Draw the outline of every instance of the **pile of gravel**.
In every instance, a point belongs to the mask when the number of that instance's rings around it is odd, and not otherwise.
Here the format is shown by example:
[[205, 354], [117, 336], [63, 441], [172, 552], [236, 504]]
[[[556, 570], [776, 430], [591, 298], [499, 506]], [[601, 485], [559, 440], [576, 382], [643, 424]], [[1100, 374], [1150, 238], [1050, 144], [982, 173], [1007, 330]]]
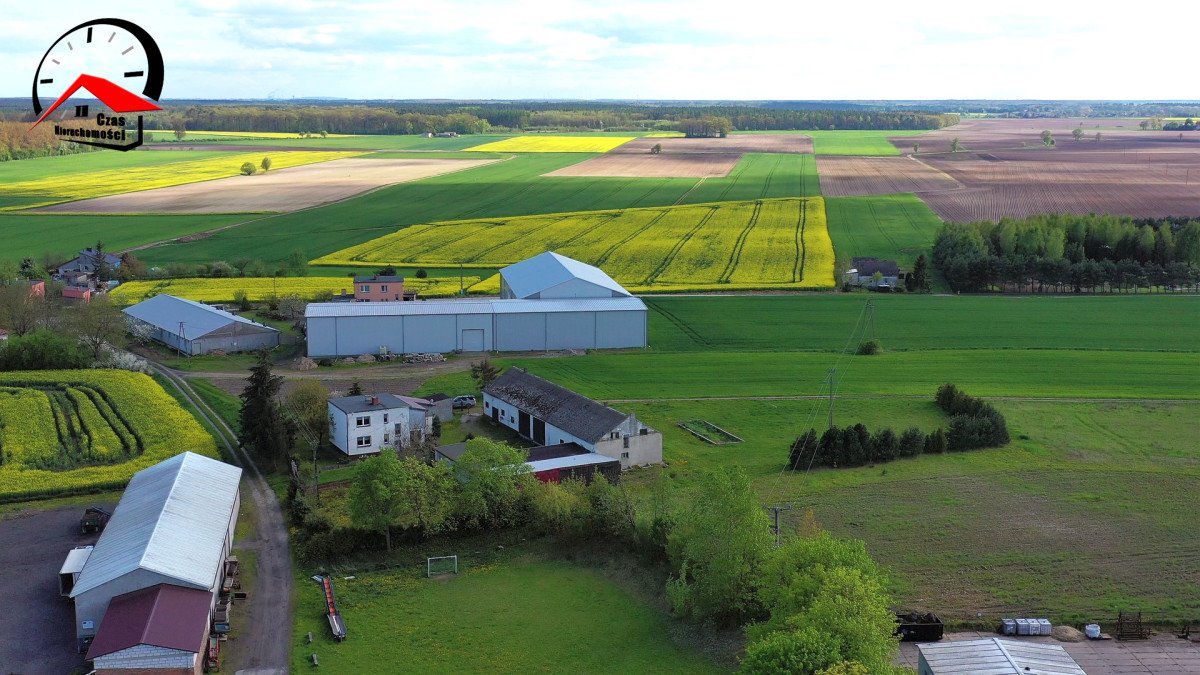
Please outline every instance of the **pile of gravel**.
[[1051, 633], [1053, 638], [1061, 642], [1083, 642], [1086, 638], [1084, 633], [1070, 626], [1064, 625], [1053, 626]]

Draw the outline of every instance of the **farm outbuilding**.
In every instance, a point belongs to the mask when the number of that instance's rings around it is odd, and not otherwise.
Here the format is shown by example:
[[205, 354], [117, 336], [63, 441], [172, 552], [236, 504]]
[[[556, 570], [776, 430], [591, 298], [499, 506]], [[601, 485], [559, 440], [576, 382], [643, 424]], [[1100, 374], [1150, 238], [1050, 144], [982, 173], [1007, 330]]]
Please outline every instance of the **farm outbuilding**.
[[[192, 452], [185, 452], [134, 474], [109, 522], [79, 574], [70, 595], [75, 604], [77, 639], [86, 640], [97, 636], [115, 616], [120, 623], [124, 612], [109, 612], [113, 598], [164, 584], [203, 592], [208, 613], [216, 606], [239, 510], [241, 469]], [[114, 625], [106, 630], [124, 634], [127, 628]]]
[[166, 584], [159, 585], [130, 592], [113, 598], [106, 613], [106, 619], [89, 648], [86, 658], [92, 661], [97, 675], [127, 675], [159, 672], [166, 673], [199, 673], [209, 636], [210, 594], [203, 590]]
[[542, 445], [576, 444], [588, 451], [619, 460], [622, 468], [662, 463], [662, 434], [645, 425], [633, 414], [626, 414], [529, 373], [519, 368], [511, 367], [483, 390], [484, 414], [495, 422], [514, 430], [520, 435]]
[[598, 269], [556, 254], [547, 253], [500, 270], [502, 297], [498, 299], [456, 299], [412, 302], [364, 303], [310, 303], [306, 310], [308, 353], [311, 358], [352, 356], [382, 353], [517, 351], [543, 351], [573, 349], [602, 349], [646, 347], [647, 341], [647, 306]]
[[280, 331], [206, 304], [162, 293], [123, 310], [125, 314], [146, 328], [150, 338], [184, 354], [192, 356], [206, 354], [213, 351], [235, 352], [274, 348], [280, 344]]
[[965, 673], [984, 675], [1028, 675], [1033, 672], [1042, 675], [1087, 675], [1083, 669], [1063, 647], [1055, 644], [988, 638], [987, 639], [919, 644], [918, 675], [947, 675]]

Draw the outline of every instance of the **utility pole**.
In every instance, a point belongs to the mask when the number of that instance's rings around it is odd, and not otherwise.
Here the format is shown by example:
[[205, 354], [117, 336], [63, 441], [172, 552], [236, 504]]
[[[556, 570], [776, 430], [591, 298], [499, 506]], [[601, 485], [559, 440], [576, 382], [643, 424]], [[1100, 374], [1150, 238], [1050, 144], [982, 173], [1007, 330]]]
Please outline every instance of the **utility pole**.
[[834, 428], [834, 404], [835, 394], [836, 368], [829, 368], [827, 378], [828, 386], [828, 419], [827, 428], [831, 429]]
[[781, 533], [780, 516], [782, 511], [792, 510], [792, 506], [774, 505], [766, 508], [772, 513], [772, 531], [774, 535], [776, 547], [781, 546]]
[[865, 321], [864, 334], [866, 340], [875, 340], [874, 313], [875, 308], [873, 300], [866, 300], [865, 313]]

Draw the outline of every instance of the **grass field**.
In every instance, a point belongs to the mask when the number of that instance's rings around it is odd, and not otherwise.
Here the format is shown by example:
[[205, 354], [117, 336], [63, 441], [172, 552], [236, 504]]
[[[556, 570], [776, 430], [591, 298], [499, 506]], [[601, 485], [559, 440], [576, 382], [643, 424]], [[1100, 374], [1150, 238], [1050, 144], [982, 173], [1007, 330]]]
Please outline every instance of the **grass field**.
[[915, 136], [929, 132], [924, 130], [805, 130], [790, 132], [772, 131], [750, 132], [734, 132], [738, 133], [751, 133], [768, 134], [795, 133], [811, 137], [814, 142], [814, 153], [820, 155], [843, 155], [894, 156], [902, 153], [886, 139], [894, 137]]
[[[248, 145], [258, 147], [305, 147], [330, 150], [345, 149], [440, 151], [454, 151], [509, 137], [509, 135], [466, 135], [448, 138], [427, 138], [422, 135], [365, 135], [319, 138], [248, 138], [212, 137], [208, 139], [193, 139], [190, 133], [181, 143], [185, 145], [193, 141], [212, 142], [222, 145]], [[173, 136], [155, 141], [161, 143], [175, 143]]]
[[633, 136], [549, 136], [532, 135], [528, 136], [518, 136], [474, 146], [466, 149], [470, 151], [527, 153], [561, 153], [566, 152], [589, 153], [600, 153], [607, 152], [633, 139]]
[[811, 156], [747, 155], [729, 177], [700, 180], [672, 178], [548, 178], [541, 175], [580, 161], [581, 154], [530, 154], [471, 170], [383, 188], [347, 201], [256, 221], [198, 241], [178, 243], [145, 251], [143, 258], [154, 264], [234, 259], [246, 255], [279, 261], [298, 248], [312, 259], [395, 232], [398, 227], [443, 220], [517, 216], [546, 213], [669, 205], [729, 199], [734, 200], [819, 195], [815, 165]]
[[215, 443], [210, 435], [156, 383], [145, 375], [124, 371], [84, 370], [0, 373], [0, 448], [4, 457], [0, 469], [0, 500], [12, 500], [54, 494], [112, 489], [123, 485], [134, 472], [186, 450], [216, 457]]
[[[250, 300], [259, 301], [271, 296], [295, 295], [307, 300], [324, 293], [353, 292], [353, 280], [349, 277], [304, 277], [179, 278], [156, 281], [136, 281], [123, 283], [109, 294], [115, 302], [133, 304], [154, 295], [168, 294], [203, 302], [228, 302], [234, 300], [235, 292], [244, 291]], [[445, 297], [458, 294], [461, 282], [457, 276], [424, 279], [406, 278], [404, 285], [406, 290], [416, 290], [422, 298]], [[480, 281], [478, 275], [463, 278], [462, 284], [468, 287]]]
[[835, 250], [848, 261], [853, 256], [871, 256], [896, 260], [905, 270], [911, 270], [916, 257], [924, 252], [927, 256], [942, 222], [919, 198], [912, 194], [827, 198], [826, 207], [830, 234]]
[[[200, 138], [244, 138], [267, 139], [303, 139], [297, 132], [214, 131], [208, 130], [187, 130], [185, 136], [184, 141]], [[174, 139], [176, 133], [172, 130], [148, 130], [144, 132], [152, 138], [167, 138]], [[326, 134], [326, 138], [350, 138], [358, 136], [353, 134]]]
[[456, 265], [496, 267], [517, 262], [549, 249], [600, 266], [630, 290], [654, 291], [753, 288], [827, 288], [833, 286], [833, 252], [825, 227], [822, 199], [812, 198], [718, 203], [685, 206], [570, 213], [515, 218], [444, 222], [405, 228], [392, 235], [318, 259], [313, 264], [419, 265], [442, 266]]
[[[247, 161], [257, 166], [264, 157], [263, 153], [222, 153], [211, 157], [172, 162], [166, 166], [148, 165], [117, 167], [86, 172], [86, 181], [76, 172], [26, 180], [20, 180], [0, 183], [0, 198], [5, 204], [0, 210], [11, 210], [197, 182], [239, 175], [239, 167]], [[271, 152], [272, 170], [354, 156], [354, 152]], [[57, 159], [68, 160], [75, 158], [69, 156]]]
[[[500, 564], [462, 567], [460, 575], [444, 580], [423, 579], [421, 565], [381, 572], [358, 572], [349, 581], [335, 576], [335, 591], [350, 636], [342, 643], [333, 642], [324, 614], [324, 593], [306, 576], [297, 576], [296, 620], [294, 625], [292, 667], [295, 672], [311, 668], [306, 657], [316, 651], [323, 669], [339, 672], [403, 671], [434, 673], [555, 672], [611, 673], [718, 672], [712, 662], [672, 644], [666, 617], [598, 573], [575, 564], [520, 557]], [[305, 642], [309, 630], [316, 637], [313, 645]]]
[[0, 259], [19, 260], [27, 256], [39, 261], [43, 253], [72, 259], [81, 250], [102, 240], [107, 250], [118, 251], [157, 241], [165, 240], [223, 227], [257, 217], [244, 214], [132, 215], [105, 214], [11, 213], [0, 213], [0, 241], [5, 242], [0, 249]]

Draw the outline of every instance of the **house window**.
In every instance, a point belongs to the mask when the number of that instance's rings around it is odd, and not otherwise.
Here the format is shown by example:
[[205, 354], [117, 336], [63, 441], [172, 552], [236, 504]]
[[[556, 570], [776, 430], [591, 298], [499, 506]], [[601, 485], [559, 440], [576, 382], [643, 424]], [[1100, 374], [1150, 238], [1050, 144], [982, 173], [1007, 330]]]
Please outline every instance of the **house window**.
[[370, 291], [370, 285], [364, 284], [360, 286], [360, 291], [364, 293], [369, 293]]
[[627, 452], [622, 452], [621, 454], [621, 458], [624, 459], [629, 459], [631, 453]]
[[388, 433], [384, 433], [383, 438], [383, 443], [386, 444], [390, 442], [390, 436]]
[[380, 291], [384, 293], [388, 292], [388, 285], [384, 284], [383, 283], [380, 287]]
[[623, 439], [623, 447], [625, 448], [629, 448], [630, 446], [630, 437], [626, 435]]
[[371, 436], [361, 436], [356, 438], [356, 444], [359, 449], [360, 448], [369, 447], [371, 444]]
[[383, 416], [383, 424], [387, 424], [389, 420], [389, 416], [388, 413], [384, 413]]
[[610, 439], [614, 439], [618, 438], [619, 434], [620, 433], [615, 431], [610, 433]]
[[363, 416], [358, 416], [356, 419], [356, 426], [361, 427], [370, 426], [370, 415], [365, 415]]

